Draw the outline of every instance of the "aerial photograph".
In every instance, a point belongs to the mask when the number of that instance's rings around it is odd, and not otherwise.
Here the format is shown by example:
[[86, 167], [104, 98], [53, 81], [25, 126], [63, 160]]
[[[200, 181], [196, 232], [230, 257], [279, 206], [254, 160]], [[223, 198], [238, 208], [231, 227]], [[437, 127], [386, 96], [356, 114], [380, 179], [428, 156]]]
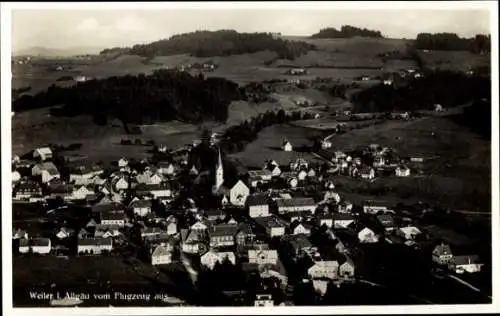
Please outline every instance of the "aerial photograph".
[[283, 2], [283, 8], [219, 8], [69, 9], [12, 9], [11, 14], [11, 116], [3, 119], [11, 120], [11, 188], [12, 210], [11, 235], [2, 235], [12, 247], [12, 273], [12, 307], [40, 307], [216, 307], [441, 305], [492, 304], [492, 74], [490, 11], [483, 9], [400, 8], [396, 9], [288, 9]]

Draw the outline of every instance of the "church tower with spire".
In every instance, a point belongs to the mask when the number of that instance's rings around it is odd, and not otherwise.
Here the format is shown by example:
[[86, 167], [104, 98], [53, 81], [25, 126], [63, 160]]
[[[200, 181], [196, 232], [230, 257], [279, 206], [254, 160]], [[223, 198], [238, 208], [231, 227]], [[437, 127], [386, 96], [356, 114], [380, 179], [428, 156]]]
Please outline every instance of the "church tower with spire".
[[224, 176], [222, 160], [221, 156], [220, 147], [218, 150], [218, 158], [215, 170], [215, 184], [213, 188], [214, 193], [215, 192], [219, 190], [222, 186], [224, 182]]

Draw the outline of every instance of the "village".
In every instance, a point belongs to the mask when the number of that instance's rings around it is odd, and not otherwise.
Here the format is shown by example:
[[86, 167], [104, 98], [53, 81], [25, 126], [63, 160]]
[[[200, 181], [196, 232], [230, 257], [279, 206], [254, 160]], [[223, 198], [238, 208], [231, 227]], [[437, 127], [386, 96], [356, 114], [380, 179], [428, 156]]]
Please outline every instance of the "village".
[[[362, 203], [349, 201], [336, 190], [338, 176], [343, 175], [358, 181], [376, 181], [378, 177], [411, 177], [418, 173], [418, 164], [424, 162], [422, 157], [399, 157], [388, 147], [376, 144], [350, 152], [334, 150], [326, 137], [320, 144], [316, 154], [326, 163], [312, 163], [303, 158], [294, 159], [284, 166], [270, 158], [261, 169], [242, 172], [228, 172], [226, 158], [218, 145], [216, 134], [212, 137], [176, 150], [160, 146], [151, 158], [138, 161], [124, 157], [108, 166], [83, 159], [72, 161], [55, 147], [34, 148], [30, 157], [14, 157], [12, 161], [13, 208], [30, 206], [37, 211], [33, 218], [23, 215], [13, 219], [13, 243], [15, 256], [51, 256], [72, 261], [73, 257], [93, 257], [97, 261], [104, 256], [134, 257], [154, 267], [182, 266], [190, 276], [194, 287], [201, 287], [201, 278], [215, 270], [227, 273], [229, 279], [214, 287], [233, 300], [250, 292], [252, 299], [243, 304], [256, 306], [297, 305], [298, 288], [310, 288], [319, 297], [325, 296], [332, 286], [342, 291], [347, 284], [380, 283], [370, 278], [363, 253], [366, 247], [382, 244], [396, 246], [428, 263], [429, 273], [440, 278], [445, 276], [459, 280], [461, 275], [480, 273], [484, 263], [476, 253], [456, 253], [446, 242], [438, 240], [419, 227], [418, 218], [400, 207], [381, 201], [367, 200]], [[286, 153], [296, 150], [291, 142], [283, 140], [280, 149]], [[214, 157], [194, 157], [201, 149]], [[432, 212], [432, 206], [422, 206], [422, 212]], [[206, 161], [215, 161], [207, 168]]]

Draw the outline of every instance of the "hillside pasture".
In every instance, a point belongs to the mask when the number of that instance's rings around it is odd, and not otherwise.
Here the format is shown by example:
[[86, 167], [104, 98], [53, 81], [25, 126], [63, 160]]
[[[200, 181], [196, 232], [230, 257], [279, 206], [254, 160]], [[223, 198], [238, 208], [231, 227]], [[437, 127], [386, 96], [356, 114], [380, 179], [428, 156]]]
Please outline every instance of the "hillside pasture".
[[[311, 154], [303, 152], [297, 152], [296, 149], [302, 146], [309, 146], [312, 144], [310, 139], [318, 134], [314, 131], [285, 124], [281, 124], [268, 127], [264, 129], [258, 134], [258, 138], [254, 141], [248, 144], [243, 152], [236, 153], [231, 155], [232, 158], [238, 161], [247, 168], [261, 168], [266, 160], [274, 159], [281, 165], [287, 165], [298, 158], [303, 158], [311, 162], [321, 162], [324, 161]], [[282, 141], [286, 138], [294, 147], [294, 151], [290, 152], [286, 152], [281, 149]]]

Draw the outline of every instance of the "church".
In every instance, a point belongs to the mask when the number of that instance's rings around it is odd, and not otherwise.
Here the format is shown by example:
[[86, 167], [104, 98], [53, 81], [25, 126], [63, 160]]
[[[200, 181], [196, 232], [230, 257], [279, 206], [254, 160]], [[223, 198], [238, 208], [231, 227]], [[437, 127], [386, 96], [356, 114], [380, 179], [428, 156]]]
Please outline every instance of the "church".
[[217, 162], [215, 168], [215, 183], [212, 189], [212, 193], [217, 196], [219, 196], [223, 199], [227, 200], [232, 205], [240, 207], [244, 207], [246, 200], [250, 193], [248, 186], [240, 179], [229, 180], [224, 178], [224, 172], [221, 155], [220, 149], [219, 148]]

